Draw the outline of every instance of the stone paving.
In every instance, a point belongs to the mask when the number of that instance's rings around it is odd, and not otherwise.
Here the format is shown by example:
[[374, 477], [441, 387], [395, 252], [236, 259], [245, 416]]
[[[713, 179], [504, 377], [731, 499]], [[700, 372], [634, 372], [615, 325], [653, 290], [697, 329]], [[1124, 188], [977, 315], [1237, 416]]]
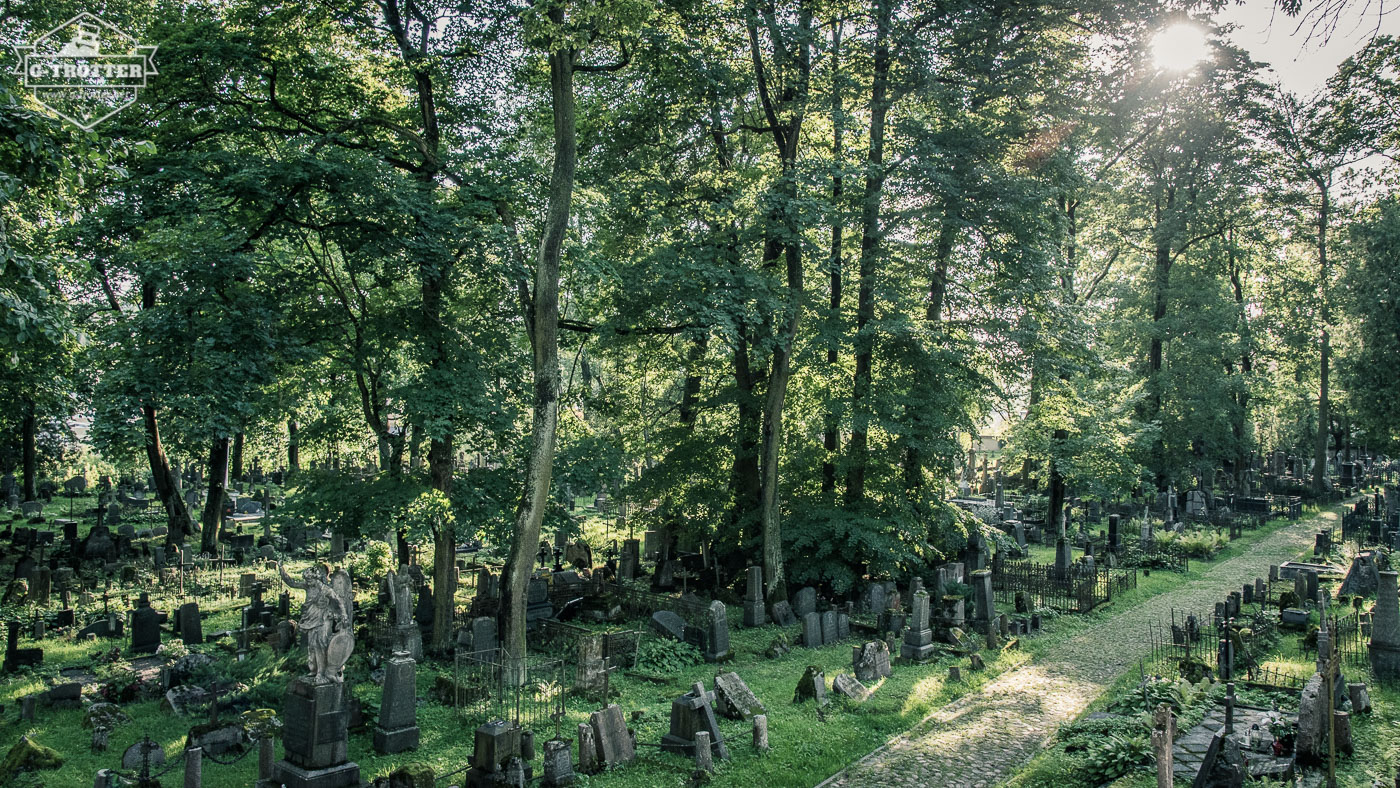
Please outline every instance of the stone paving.
[[1340, 515], [1330, 511], [1279, 529], [1251, 546], [1246, 552], [1215, 565], [1203, 576], [1110, 616], [1093, 629], [1059, 643], [1030, 662], [995, 679], [978, 692], [969, 694], [933, 713], [910, 730], [820, 784], [817, 788], [851, 788], [862, 786], [989, 788], [1013, 776], [1047, 741], [1061, 724], [1071, 721], [1116, 680], [1148, 655], [1147, 625], [1170, 616], [1171, 609], [1197, 610], [1210, 607], [1227, 593], [1260, 576], [1267, 576], [1269, 566], [1287, 561], [1311, 546], [1319, 519], [1337, 519]]

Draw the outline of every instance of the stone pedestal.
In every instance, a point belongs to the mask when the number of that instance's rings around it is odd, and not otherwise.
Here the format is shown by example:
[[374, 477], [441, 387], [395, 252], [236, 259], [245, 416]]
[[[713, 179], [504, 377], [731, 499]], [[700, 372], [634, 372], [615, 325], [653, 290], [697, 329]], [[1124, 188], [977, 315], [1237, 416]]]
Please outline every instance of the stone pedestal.
[[929, 598], [926, 592], [920, 591], [911, 599], [911, 612], [910, 629], [906, 631], [901, 649], [901, 655], [904, 659], [920, 661], [928, 659], [935, 650], [933, 643], [933, 632], [929, 625]]
[[276, 779], [289, 788], [360, 788], [359, 765], [347, 761], [348, 731], [344, 684], [336, 682], [316, 683], [310, 676], [296, 678], [289, 686], [285, 697], [283, 738], [284, 758], [276, 766]]
[[1379, 580], [1376, 602], [1373, 611], [1369, 656], [1374, 677], [1380, 681], [1400, 679], [1400, 600], [1397, 596], [1397, 572], [1378, 572]]
[[766, 622], [762, 571], [762, 567], [749, 567], [746, 571], [746, 593], [743, 605], [743, 624], [747, 627], [763, 626]]
[[394, 754], [418, 747], [420, 734], [416, 721], [416, 663], [409, 654], [400, 652], [393, 655], [385, 663], [386, 672], [378, 720], [375, 726], [373, 740], [375, 750], [382, 754]]

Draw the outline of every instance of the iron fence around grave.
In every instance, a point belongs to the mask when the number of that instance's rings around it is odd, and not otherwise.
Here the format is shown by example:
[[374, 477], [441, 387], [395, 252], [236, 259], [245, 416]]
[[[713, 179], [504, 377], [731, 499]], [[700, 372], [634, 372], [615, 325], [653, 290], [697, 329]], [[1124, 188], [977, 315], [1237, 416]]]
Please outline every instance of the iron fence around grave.
[[469, 724], [478, 724], [497, 719], [516, 722], [523, 727], [541, 730], [548, 724], [562, 718], [566, 691], [572, 685], [576, 666], [572, 659], [532, 657], [526, 659], [525, 675], [522, 681], [512, 681], [509, 654], [502, 648], [481, 651], [456, 654], [450, 691], [452, 704], [458, 716]]
[[1054, 565], [1025, 561], [1012, 561], [995, 558], [992, 565], [992, 585], [996, 602], [1004, 604], [1015, 604], [1019, 595], [1031, 608], [1051, 608], [1063, 611], [1087, 613], [1100, 604], [1110, 601], [1113, 596], [1137, 588], [1137, 571], [1133, 569], [1112, 569], [1100, 565], [1091, 570], [1079, 564], [1060, 572]]
[[702, 601], [661, 594], [616, 584], [605, 586], [605, 592], [614, 598], [622, 608], [625, 614], [632, 617], [650, 617], [653, 613], [664, 610], [673, 612], [680, 616], [687, 626], [702, 627], [708, 622], [709, 604]]
[[[1220, 677], [1221, 640], [1229, 634], [1230, 622], [1216, 618], [1214, 613], [1194, 613], [1173, 609], [1170, 621], [1148, 623], [1149, 655], [1142, 660], [1143, 673], [1172, 678], [1198, 679], [1194, 671], [1207, 670], [1215, 677]], [[1304, 667], [1262, 664], [1251, 644], [1270, 642], [1278, 626], [1277, 619], [1269, 613], [1260, 613], [1243, 620], [1235, 620], [1235, 629], [1248, 629], [1251, 637], [1234, 636], [1230, 639], [1236, 644], [1232, 674], [1235, 681], [1262, 688], [1291, 690], [1301, 688], [1311, 674]]]
[[[1367, 643], [1369, 632], [1369, 618], [1353, 610], [1339, 615], [1329, 613], [1327, 620], [1330, 637], [1340, 660], [1343, 664], [1355, 667], [1369, 667], [1369, 654]], [[1317, 639], [1312, 637], [1300, 638], [1298, 653], [1300, 657], [1315, 661], [1317, 657]]]
[[1174, 542], [1163, 543], [1153, 538], [1144, 549], [1140, 538], [1124, 539], [1119, 548], [1119, 560], [1124, 566], [1148, 569], [1160, 569], [1185, 573], [1189, 571], [1190, 558], [1186, 551]]
[[538, 627], [527, 634], [530, 647], [556, 654], [571, 655], [576, 653], [579, 640], [586, 637], [599, 637], [602, 642], [602, 656], [609, 668], [635, 668], [641, 636], [640, 630], [601, 632], [565, 622], [549, 619], [540, 622]]

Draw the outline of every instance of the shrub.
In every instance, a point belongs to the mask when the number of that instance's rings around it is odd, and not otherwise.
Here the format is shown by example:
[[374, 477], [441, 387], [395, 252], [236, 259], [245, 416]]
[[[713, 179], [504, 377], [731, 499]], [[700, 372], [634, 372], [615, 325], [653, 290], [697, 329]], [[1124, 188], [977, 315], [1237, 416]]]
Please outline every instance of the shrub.
[[659, 675], [667, 675], [703, 663], [703, 655], [695, 646], [666, 638], [651, 638], [645, 640], [639, 645], [637, 653], [637, 666], [639, 671]]
[[1085, 768], [1091, 780], [1097, 785], [1115, 780], [1141, 764], [1147, 763], [1151, 758], [1151, 746], [1147, 736], [1140, 734], [1132, 735], [1110, 734], [1094, 741], [1087, 749]]

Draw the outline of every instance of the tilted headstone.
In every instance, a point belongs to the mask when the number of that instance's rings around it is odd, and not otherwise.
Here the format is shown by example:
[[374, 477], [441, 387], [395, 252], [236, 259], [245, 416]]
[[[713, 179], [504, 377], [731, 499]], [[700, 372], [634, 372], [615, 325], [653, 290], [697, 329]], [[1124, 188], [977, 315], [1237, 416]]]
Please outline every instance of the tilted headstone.
[[733, 672], [718, 674], [715, 679], [715, 709], [723, 716], [737, 720], [748, 720], [757, 715], [766, 713], [766, 709], [739, 675]]
[[833, 681], [833, 691], [855, 702], [861, 702], [867, 699], [869, 695], [869, 691], [860, 681], [850, 674], [837, 674]]
[[779, 626], [784, 627], [788, 627], [797, 623], [797, 618], [789, 602], [784, 599], [774, 603], [772, 607], [772, 611], [774, 622]]
[[826, 706], [828, 702], [824, 674], [821, 668], [817, 666], [808, 666], [800, 679], [794, 694], [794, 702], [802, 702], [810, 699], [816, 701], [819, 707]]
[[614, 703], [601, 710], [590, 713], [590, 724], [595, 742], [598, 761], [608, 767], [628, 763], [635, 759], [635, 744], [632, 733], [627, 729], [620, 707]]

